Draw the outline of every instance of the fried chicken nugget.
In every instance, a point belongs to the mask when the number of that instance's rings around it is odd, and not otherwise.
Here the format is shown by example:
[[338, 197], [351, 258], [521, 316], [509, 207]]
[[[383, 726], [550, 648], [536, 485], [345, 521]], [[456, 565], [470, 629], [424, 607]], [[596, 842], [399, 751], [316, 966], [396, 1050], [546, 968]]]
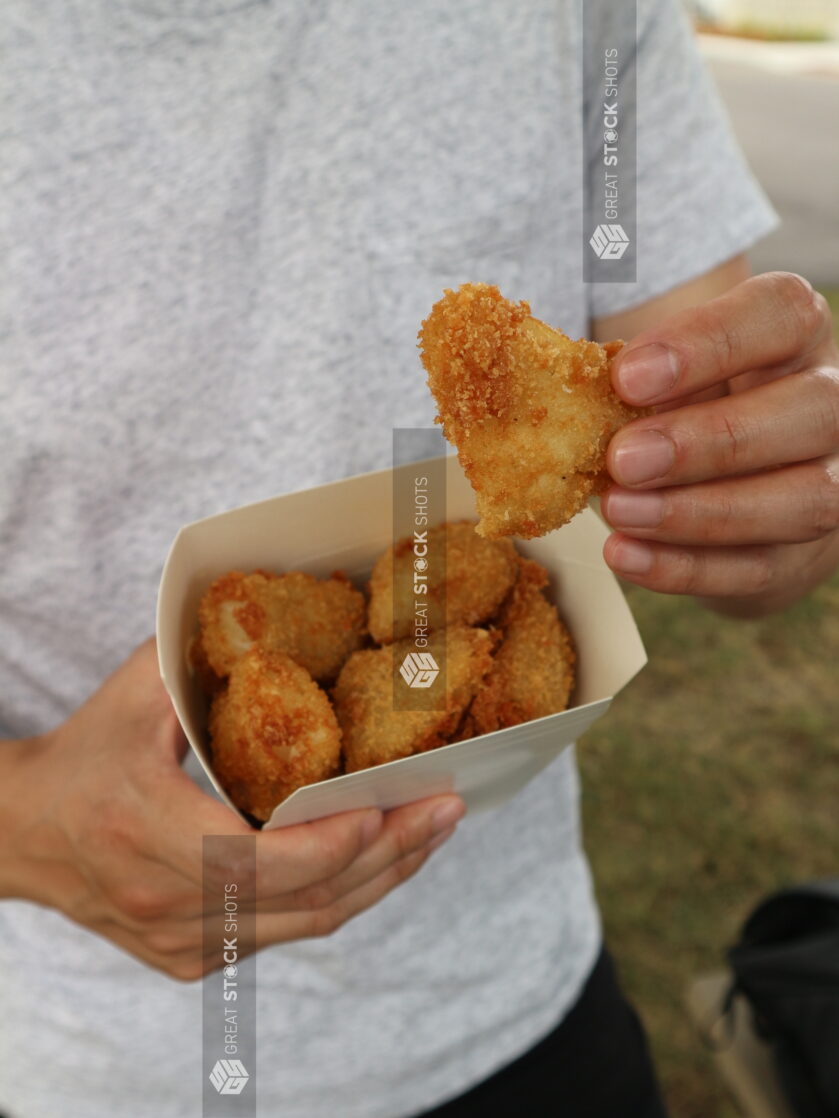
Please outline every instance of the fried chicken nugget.
[[610, 386], [610, 362], [624, 343], [617, 341], [602, 346], [583, 339], [575, 341], [531, 316], [528, 303], [514, 304], [503, 298], [496, 287], [484, 284], [465, 284], [457, 291], [447, 290], [426, 319], [419, 334], [422, 359], [446, 438], [457, 447], [460, 462], [476, 493], [480, 522], [476, 531], [490, 539], [513, 535], [529, 538], [547, 533], [570, 520], [608, 482], [604, 453], [613, 434], [627, 422], [647, 412], [624, 405]]
[[[428, 550], [431, 557], [427, 593], [422, 600], [428, 609], [427, 622], [430, 631], [458, 623], [477, 626], [492, 617], [515, 581], [517, 573], [517, 555], [511, 540], [486, 540], [477, 535], [473, 522], [448, 522], [428, 532]], [[414, 566], [413, 537], [406, 537], [387, 550], [378, 560], [371, 575], [368, 626], [373, 639], [380, 643], [387, 643], [412, 635], [415, 619]], [[445, 539], [445, 564], [435, 564], [434, 557]]]
[[351, 772], [399, 759], [446, 744], [458, 726], [483, 677], [490, 668], [493, 639], [486, 630], [459, 625], [440, 631], [429, 639], [428, 650], [440, 664], [446, 656], [446, 707], [440, 710], [395, 710], [393, 701], [394, 669], [414, 647], [412, 640], [354, 653], [342, 669], [333, 693], [336, 714], [342, 730], [346, 771]]
[[207, 661], [217, 675], [227, 677], [240, 657], [255, 644], [270, 650], [285, 652], [317, 680], [330, 681], [336, 677], [346, 658], [363, 644], [366, 621], [364, 596], [341, 575], [321, 580], [307, 573], [295, 572], [279, 575], [259, 570], [249, 574], [233, 571], [217, 579], [206, 593], [199, 606], [202, 642]]
[[284, 653], [251, 647], [232, 666], [228, 688], [213, 698], [209, 721], [213, 767], [236, 806], [265, 822], [275, 806], [299, 787], [336, 775], [340, 765], [340, 729], [328, 698], [307, 672]]
[[501, 729], [566, 710], [574, 686], [576, 658], [570, 635], [560, 619], [555, 606], [541, 593], [548, 580], [547, 572], [538, 563], [520, 558], [521, 569], [517, 583], [501, 612], [498, 624], [503, 636], [491, 669], [478, 690], [458, 738], [460, 740]]

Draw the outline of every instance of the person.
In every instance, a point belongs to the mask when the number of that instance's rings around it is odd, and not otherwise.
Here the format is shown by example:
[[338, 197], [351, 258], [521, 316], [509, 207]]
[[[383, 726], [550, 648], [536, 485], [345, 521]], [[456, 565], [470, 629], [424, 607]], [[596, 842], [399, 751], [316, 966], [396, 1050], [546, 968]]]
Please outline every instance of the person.
[[[830, 574], [839, 556], [839, 373], [824, 302], [801, 277], [782, 273], [749, 277], [744, 253], [776, 220], [738, 152], [676, 0], [640, 0], [638, 15], [637, 281], [586, 285], [580, 275], [582, 191], [580, 5], [552, 0], [283, 5], [272, 0], [11, 1], [3, 23], [7, 102], [3, 154], [5, 259], [0, 566], [0, 964], [5, 981], [0, 1030], [0, 1110], [9, 1118], [193, 1118], [201, 1109], [201, 999], [202, 951], [201, 835], [249, 830], [191, 776], [149, 637], [161, 560], [180, 525], [225, 508], [389, 464], [393, 426], [431, 426], [434, 411], [414, 350], [417, 327], [443, 288], [468, 280], [490, 281], [572, 335], [631, 338], [616, 366], [616, 388], [629, 401], [657, 407], [613, 439], [603, 513], [614, 528], [604, 555], [618, 574], [659, 592], [695, 595], [714, 608], [746, 616], [785, 606]], [[569, 751], [502, 808], [465, 818], [457, 796], [442, 796], [384, 813], [370, 808], [255, 836], [259, 895], [259, 1113], [291, 1118], [399, 1118], [430, 1113], [650, 1117], [664, 1113], [641, 1031], [611, 972], [579, 833], [577, 773]]]

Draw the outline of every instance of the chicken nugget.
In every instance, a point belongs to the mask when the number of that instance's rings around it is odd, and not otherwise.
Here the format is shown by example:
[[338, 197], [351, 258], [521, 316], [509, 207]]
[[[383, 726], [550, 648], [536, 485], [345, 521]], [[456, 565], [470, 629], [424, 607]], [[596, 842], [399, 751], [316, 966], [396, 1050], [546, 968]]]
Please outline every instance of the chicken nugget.
[[298, 788], [337, 774], [340, 764], [340, 729], [328, 698], [307, 672], [284, 653], [254, 646], [243, 653], [232, 667], [227, 689], [213, 697], [209, 721], [213, 768], [236, 806], [265, 822], [276, 805]]
[[498, 730], [566, 710], [574, 687], [576, 658], [570, 634], [560, 619], [556, 608], [541, 592], [548, 580], [547, 572], [538, 563], [520, 558], [521, 569], [518, 580], [509, 598], [502, 608], [498, 623], [503, 637], [491, 668], [477, 692], [459, 735], [459, 740]]
[[233, 571], [216, 580], [204, 596], [199, 607], [201, 638], [208, 663], [218, 676], [227, 676], [239, 658], [256, 643], [264, 649], [285, 652], [317, 680], [330, 681], [335, 678], [346, 658], [363, 644], [365, 630], [365, 597], [340, 575], [322, 581], [307, 573], [295, 572], [279, 575], [259, 570], [249, 574]]
[[[474, 523], [463, 521], [444, 524], [428, 531], [428, 553], [431, 559], [427, 582], [428, 592], [420, 598], [428, 613], [424, 616], [429, 632], [453, 624], [479, 625], [492, 617], [514, 583], [517, 573], [517, 556], [511, 540], [486, 540], [476, 535]], [[387, 550], [376, 563], [371, 576], [368, 624], [372, 638], [381, 644], [411, 636], [415, 622], [417, 595], [414, 590], [416, 576], [413, 537], [406, 537]], [[445, 544], [445, 562], [435, 561], [444, 540]]]
[[429, 639], [427, 650], [439, 665], [445, 661], [446, 679], [446, 706], [439, 710], [395, 710], [393, 693], [395, 668], [414, 647], [413, 640], [398, 642], [380, 649], [363, 650], [352, 654], [342, 670], [333, 693], [336, 714], [342, 730], [345, 765], [348, 773], [430, 750], [447, 742], [458, 726], [481, 680], [491, 666], [492, 637], [485, 630], [459, 625], [440, 631]]
[[544, 534], [564, 524], [583, 508], [590, 496], [606, 488], [605, 453], [611, 437], [624, 424], [648, 411], [626, 406], [611, 388], [610, 363], [624, 343], [616, 341], [601, 345], [582, 339], [575, 341], [531, 316], [528, 303], [512, 304], [494, 286], [468, 283], [457, 291], [447, 290], [423, 324], [419, 335], [422, 359], [446, 438], [457, 447], [459, 460], [476, 494], [480, 521], [476, 531], [490, 539], [514, 534], [526, 539]]

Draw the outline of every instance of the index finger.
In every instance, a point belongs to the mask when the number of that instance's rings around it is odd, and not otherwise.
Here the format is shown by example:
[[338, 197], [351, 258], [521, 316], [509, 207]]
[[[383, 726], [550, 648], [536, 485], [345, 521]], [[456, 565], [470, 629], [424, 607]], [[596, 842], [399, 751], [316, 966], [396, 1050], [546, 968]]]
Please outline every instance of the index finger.
[[338, 878], [357, 861], [366, 863], [362, 877], [377, 874], [387, 866], [427, 843], [443, 828], [448, 828], [463, 811], [462, 800], [451, 792], [427, 797], [388, 811], [384, 817], [378, 809], [356, 810], [326, 817], [307, 823], [262, 833], [257, 840], [257, 894], [260, 899], [270, 899], [283, 895], [305, 893], [311, 888]]
[[803, 277], [787, 272], [770, 272], [748, 279], [717, 298], [674, 315], [659, 326], [641, 333], [621, 350], [613, 363], [612, 378], [615, 391], [627, 402], [638, 406], [664, 403], [695, 393], [745, 372], [804, 358], [830, 336], [831, 322], [826, 302]]
[[267, 898], [302, 889], [335, 876], [348, 868], [377, 837], [383, 827], [383, 814], [378, 808], [345, 811], [312, 821], [261, 832], [256, 835], [256, 895], [260, 898]]

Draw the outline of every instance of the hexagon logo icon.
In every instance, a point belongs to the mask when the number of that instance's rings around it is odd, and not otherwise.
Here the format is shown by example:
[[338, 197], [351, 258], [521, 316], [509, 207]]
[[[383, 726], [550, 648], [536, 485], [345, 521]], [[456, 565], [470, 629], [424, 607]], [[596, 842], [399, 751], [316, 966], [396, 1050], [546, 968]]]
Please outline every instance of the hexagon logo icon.
[[209, 1076], [210, 1081], [217, 1092], [222, 1095], [240, 1095], [249, 1080], [249, 1074], [241, 1061], [237, 1059], [225, 1060], [219, 1059], [215, 1064]]
[[589, 242], [597, 257], [604, 260], [619, 260], [624, 254], [629, 245], [629, 239], [621, 224], [599, 224], [595, 230]]
[[439, 668], [433, 656], [429, 653], [412, 652], [406, 655], [399, 669], [400, 674], [410, 688], [427, 688], [431, 686], [439, 673]]

